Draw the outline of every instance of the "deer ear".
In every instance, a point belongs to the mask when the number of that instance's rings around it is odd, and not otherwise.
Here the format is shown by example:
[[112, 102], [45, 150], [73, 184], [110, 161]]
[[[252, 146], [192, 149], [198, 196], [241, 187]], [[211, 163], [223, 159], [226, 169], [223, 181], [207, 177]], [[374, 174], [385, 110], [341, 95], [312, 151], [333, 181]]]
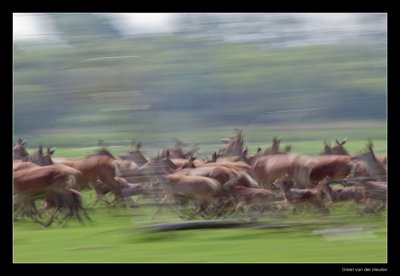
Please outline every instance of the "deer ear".
[[52, 148], [50, 151], [50, 155], [53, 155], [56, 149], [57, 148]]
[[337, 145], [341, 145], [341, 144], [336, 138], [335, 140]]
[[344, 145], [347, 141], [347, 137], [343, 139], [342, 138], [341, 144]]

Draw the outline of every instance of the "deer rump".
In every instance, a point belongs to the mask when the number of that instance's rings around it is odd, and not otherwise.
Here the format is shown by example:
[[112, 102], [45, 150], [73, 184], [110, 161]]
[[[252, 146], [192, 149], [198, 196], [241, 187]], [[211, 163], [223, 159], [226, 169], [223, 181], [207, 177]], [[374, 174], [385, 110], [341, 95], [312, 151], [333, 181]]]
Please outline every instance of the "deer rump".
[[255, 177], [256, 181], [259, 183], [260, 187], [271, 189], [273, 182], [286, 174], [293, 178], [296, 186], [300, 187], [304, 186], [309, 187], [313, 186], [310, 180], [310, 176], [312, 169], [315, 164], [310, 157], [299, 155], [294, 155], [278, 154], [276, 155], [271, 155], [259, 158], [253, 165], [253, 170]]

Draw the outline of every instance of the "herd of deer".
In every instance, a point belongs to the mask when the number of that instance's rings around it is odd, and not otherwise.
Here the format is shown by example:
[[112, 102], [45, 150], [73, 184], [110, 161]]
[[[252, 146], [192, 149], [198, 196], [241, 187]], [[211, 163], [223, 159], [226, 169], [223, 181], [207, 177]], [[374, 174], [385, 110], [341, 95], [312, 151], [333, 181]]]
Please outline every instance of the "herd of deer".
[[[247, 214], [250, 209], [261, 212], [289, 206], [310, 205], [317, 207], [322, 213], [328, 213], [327, 202], [332, 203], [345, 200], [351, 200], [369, 207], [379, 202], [381, 208], [386, 207], [387, 186], [386, 177], [387, 173], [386, 158], [374, 155], [372, 142], [368, 141], [366, 151], [356, 156], [352, 156], [343, 148], [347, 140], [336, 141], [336, 145], [332, 146], [326, 142], [322, 153], [315, 157], [290, 152], [290, 146], [280, 151], [280, 139], [274, 138], [270, 147], [262, 151], [260, 147], [254, 155], [250, 155], [244, 145], [243, 132], [239, 130], [234, 136], [220, 140], [227, 145], [213, 154], [211, 159], [197, 160], [195, 154], [198, 148], [185, 152], [177, 139], [174, 145], [164, 150], [149, 160], [140, 151], [140, 143], [117, 159], [104, 146], [81, 159], [61, 158], [53, 158], [54, 150], [49, 148], [44, 151], [41, 145], [35, 153], [30, 155], [25, 148], [26, 141], [18, 139], [13, 149], [14, 217], [26, 215], [47, 227], [63, 213], [66, 214], [61, 220], [75, 217], [82, 222], [81, 212], [90, 219], [82, 205], [81, 190], [90, 189], [95, 191], [98, 201], [105, 201], [104, 195], [111, 193], [116, 197], [113, 203], [123, 202], [135, 208], [139, 204], [131, 199], [133, 195], [159, 195], [157, 202], [159, 206], [154, 215], [158, 213], [166, 204], [176, 211], [176, 203], [194, 202], [196, 207], [189, 216], [210, 214], [219, 215], [242, 211]], [[50, 219], [46, 222], [39, 220], [45, 211], [51, 211]], [[43, 200], [44, 204], [39, 211], [36, 207], [36, 200]], [[344, 188], [330, 187], [332, 183], [343, 184]]]

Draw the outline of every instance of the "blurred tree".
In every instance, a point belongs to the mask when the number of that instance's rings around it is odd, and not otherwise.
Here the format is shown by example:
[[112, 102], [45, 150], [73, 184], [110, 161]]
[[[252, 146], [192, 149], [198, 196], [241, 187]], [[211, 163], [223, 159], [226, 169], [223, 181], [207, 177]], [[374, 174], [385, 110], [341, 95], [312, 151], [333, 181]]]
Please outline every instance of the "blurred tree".
[[116, 38], [121, 37], [119, 33], [112, 25], [109, 18], [101, 14], [92, 14], [82, 13], [80, 14], [50, 14], [55, 26], [60, 32], [62, 37], [69, 42], [73, 44], [91, 41], [92, 37], [111, 38]]

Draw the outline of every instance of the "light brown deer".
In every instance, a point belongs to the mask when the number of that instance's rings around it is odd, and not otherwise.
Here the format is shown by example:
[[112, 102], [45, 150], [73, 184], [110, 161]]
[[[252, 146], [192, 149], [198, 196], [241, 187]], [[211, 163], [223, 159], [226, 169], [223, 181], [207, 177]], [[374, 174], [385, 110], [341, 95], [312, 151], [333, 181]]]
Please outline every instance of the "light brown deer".
[[191, 213], [190, 217], [202, 212], [204, 213], [209, 203], [213, 201], [215, 196], [219, 193], [221, 189], [221, 185], [217, 180], [211, 179], [207, 177], [197, 176], [189, 176], [173, 174], [161, 178], [163, 179], [161, 184], [164, 190], [165, 194], [164, 198], [161, 201], [159, 207], [153, 215], [153, 217], [160, 211], [163, 205], [167, 202], [172, 200], [176, 196], [182, 196], [196, 202], [197, 208]]

